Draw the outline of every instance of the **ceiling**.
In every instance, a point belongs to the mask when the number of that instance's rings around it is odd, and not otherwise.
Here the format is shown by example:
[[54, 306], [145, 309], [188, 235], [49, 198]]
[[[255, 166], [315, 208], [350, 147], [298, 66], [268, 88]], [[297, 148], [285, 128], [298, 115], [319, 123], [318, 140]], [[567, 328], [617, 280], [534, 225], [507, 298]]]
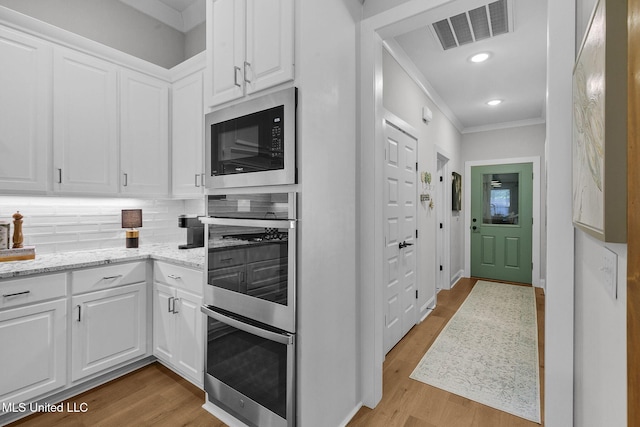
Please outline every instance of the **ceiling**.
[[205, 21], [206, 11], [205, 0], [119, 0], [122, 2], [170, 26], [179, 31], [186, 33], [198, 25]]
[[[480, 9], [497, 0], [455, 0], [421, 15], [422, 25], [410, 31], [385, 40], [393, 54], [411, 62], [426, 81], [426, 86], [433, 96], [448, 112], [449, 117], [459, 130], [465, 133], [496, 128], [545, 122], [546, 78], [546, 2], [537, 0], [505, 0], [508, 12], [506, 16], [509, 27], [509, 32], [444, 50], [431, 24], [474, 9]], [[469, 58], [480, 51], [491, 54], [487, 61], [480, 63], [472, 63]], [[485, 103], [492, 99], [504, 100], [500, 105], [492, 107]]]

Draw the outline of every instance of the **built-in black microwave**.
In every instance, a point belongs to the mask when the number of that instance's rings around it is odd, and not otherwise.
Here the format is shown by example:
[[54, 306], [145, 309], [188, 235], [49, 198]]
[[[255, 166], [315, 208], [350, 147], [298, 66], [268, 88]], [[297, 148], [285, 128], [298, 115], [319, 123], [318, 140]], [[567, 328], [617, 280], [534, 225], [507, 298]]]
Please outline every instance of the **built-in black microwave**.
[[293, 87], [244, 101], [207, 114], [205, 118], [206, 187], [210, 189], [291, 184], [296, 184], [296, 166], [295, 157], [297, 88]]

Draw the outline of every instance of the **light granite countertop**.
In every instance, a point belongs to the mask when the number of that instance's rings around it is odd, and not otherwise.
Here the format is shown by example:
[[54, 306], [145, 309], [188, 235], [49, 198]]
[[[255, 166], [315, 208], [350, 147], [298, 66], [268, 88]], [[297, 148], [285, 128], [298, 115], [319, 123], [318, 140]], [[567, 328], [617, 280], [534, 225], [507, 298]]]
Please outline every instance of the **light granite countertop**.
[[116, 248], [46, 254], [36, 254], [36, 258], [32, 260], [5, 262], [0, 262], [0, 279], [29, 276], [30, 275], [48, 273], [117, 263], [151, 259], [167, 262], [195, 269], [204, 269], [205, 248], [183, 249], [178, 249], [178, 243], [172, 244], [159, 244], [141, 245], [138, 249]]

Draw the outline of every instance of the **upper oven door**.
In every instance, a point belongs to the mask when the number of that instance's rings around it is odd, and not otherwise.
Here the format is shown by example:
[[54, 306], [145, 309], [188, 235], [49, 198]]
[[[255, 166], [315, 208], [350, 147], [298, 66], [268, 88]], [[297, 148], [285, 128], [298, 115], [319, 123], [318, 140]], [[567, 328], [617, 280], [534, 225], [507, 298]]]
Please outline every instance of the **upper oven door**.
[[268, 185], [295, 184], [295, 128], [297, 93], [297, 88], [290, 88], [252, 99], [206, 114], [205, 127], [206, 184], [207, 188], [227, 188]]
[[296, 245], [297, 241], [296, 192], [280, 193], [211, 195], [207, 197], [206, 216], [199, 219], [206, 225], [206, 239], [207, 255], [205, 263], [206, 281], [204, 292], [205, 304], [214, 306], [289, 332], [295, 332], [296, 274]]

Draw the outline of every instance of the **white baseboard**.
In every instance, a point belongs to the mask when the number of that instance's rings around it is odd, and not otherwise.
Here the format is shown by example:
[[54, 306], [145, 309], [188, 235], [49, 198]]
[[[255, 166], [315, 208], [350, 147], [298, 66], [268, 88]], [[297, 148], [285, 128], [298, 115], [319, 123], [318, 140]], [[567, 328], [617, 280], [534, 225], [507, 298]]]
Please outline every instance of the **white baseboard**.
[[423, 322], [432, 312], [435, 307], [435, 295], [429, 299], [420, 309], [420, 318], [418, 322], [419, 323]]
[[464, 274], [464, 270], [461, 269], [452, 277], [451, 282], [450, 289], [454, 289], [452, 288], [463, 278]]
[[348, 415], [338, 426], [339, 427], [346, 427], [347, 425], [353, 418], [362, 407], [364, 405], [360, 401]]

